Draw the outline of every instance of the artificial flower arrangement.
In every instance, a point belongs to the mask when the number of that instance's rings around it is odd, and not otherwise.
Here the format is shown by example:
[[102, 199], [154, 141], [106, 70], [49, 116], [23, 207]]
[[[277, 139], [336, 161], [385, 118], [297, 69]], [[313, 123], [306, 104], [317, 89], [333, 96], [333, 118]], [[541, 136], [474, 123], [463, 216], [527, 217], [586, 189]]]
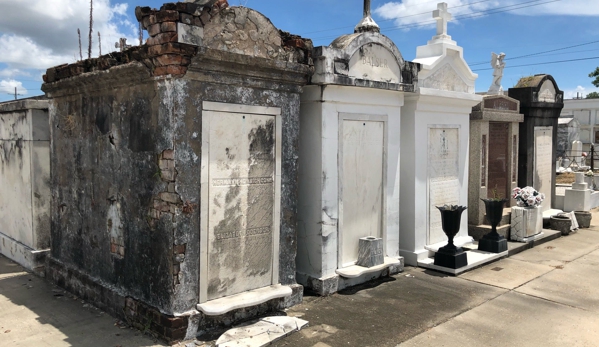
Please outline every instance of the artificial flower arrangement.
[[586, 177], [592, 177], [594, 176], [594, 172], [591, 170], [586, 171], [584, 174]]
[[539, 192], [532, 187], [528, 186], [527, 187], [521, 188], [517, 187], [513, 189], [512, 197], [516, 200], [519, 207], [533, 207], [540, 206], [545, 198], [544, 194]]

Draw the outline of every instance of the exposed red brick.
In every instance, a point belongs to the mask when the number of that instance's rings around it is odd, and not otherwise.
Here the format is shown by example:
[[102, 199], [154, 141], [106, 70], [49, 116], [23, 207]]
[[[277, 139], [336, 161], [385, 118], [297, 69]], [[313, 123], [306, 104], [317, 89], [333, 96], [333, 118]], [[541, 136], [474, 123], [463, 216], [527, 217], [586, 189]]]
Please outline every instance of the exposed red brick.
[[177, 11], [177, 4], [175, 3], [166, 3], [161, 6], [160, 11], [171, 10], [175, 11], [176, 9]]
[[177, 30], [177, 24], [174, 22], [163, 22], [162, 21], [160, 30], [163, 32], [176, 32]]
[[118, 246], [116, 244], [112, 243], [111, 244], [111, 253], [112, 253], [116, 254], [118, 250]]
[[201, 21], [203, 25], [205, 25], [209, 23], [212, 17], [208, 9], [205, 8], [202, 12], [199, 18]]
[[186, 45], [175, 42], [171, 42], [163, 44], [152, 46], [148, 48], [148, 53], [150, 56], [154, 56], [166, 54], [175, 53], [186, 55], [195, 55], [196, 50], [197, 49], [193, 46]]
[[188, 325], [188, 317], [184, 316], [180, 317], [170, 317], [163, 315], [162, 314], [161, 321], [161, 325], [168, 328], [177, 329], [185, 327], [189, 326]]
[[172, 54], [165, 54], [167, 55], [162, 55], [155, 58], [153, 58], [153, 63], [154, 61], [155, 66], [179, 65], [182, 63], [182, 58], [184, 58], [180, 55]]
[[151, 14], [152, 13], [152, 9], [149, 7], [141, 7], [137, 6], [135, 10], [135, 15], [138, 22], [142, 21], [142, 18]]
[[167, 159], [174, 160], [174, 150], [170, 149], [166, 149], [168, 150], [164, 150], [161, 155], [162, 159]]
[[184, 245], [174, 245], [173, 248], [174, 254], [185, 254], [186, 250], [186, 244], [182, 244]]
[[161, 33], [149, 38], [146, 43], [150, 46], [162, 44], [170, 42], [176, 42], [177, 40], [177, 33], [169, 32], [167, 33]]
[[201, 6], [194, 3], [188, 2], [180, 2], [176, 4], [176, 10], [180, 12], [183, 12], [191, 14], [195, 14]]
[[302, 48], [302, 49], [306, 47], [305, 42], [303, 39], [299, 38], [295, 38], [285, 41], [284, 45], [289, 47]]
[[148, 28], [151, 25], [157, 23], [156, 15], [154, 14], [152, 14], [147, 16], [142, 19], [142, 24], [144, 28]]
[[170, 65], [168, 66], [164, 66], [156, 67], [154, 71], [154, 76], [162, 76], [171, 74], [172, 75], [184, 75], [187, 71], [187, 67], [179, 65]]
[[227, 0], [217, 0], [213, 6], [212, 13], [217, 13], [221, 10], [225, 8], [229, 7], [229, 5]]
[[164, 11], [160, 11], [156, 13], [155, 18], [156, 16], [156, 22], [165, 22], [170, 21], [174, 22], [179, 20], [179, 11], [165, 10]]
[[155, 23], [157, 24], [150, 25], [148, 29], [147, 27], [148, 34], [152, 37], [156, 36], [157, 34], [161, 33], [161, 23]]

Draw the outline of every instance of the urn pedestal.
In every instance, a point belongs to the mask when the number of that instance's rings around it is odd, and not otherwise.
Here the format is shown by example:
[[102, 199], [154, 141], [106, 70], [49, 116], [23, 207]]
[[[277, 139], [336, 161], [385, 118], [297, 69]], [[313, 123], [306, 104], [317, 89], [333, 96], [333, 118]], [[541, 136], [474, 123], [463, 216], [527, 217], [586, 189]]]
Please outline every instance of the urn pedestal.
[[492, 231], [482, 237], [478, 243], [478, 250], [494, 253], [501, 253], [507, 251], [507, 241], [504, 236], [497, 233], [496, 227], [501, 221], [503, 214], [503, 209], [506, 199], [499, 200], [489, 199], [481, 199], [485, 204], [487, 221], [491, 224]]
[[437, 251], [434, 258], [434, 265], [445, 267], [453, 269], [457, 269], [468, 265], [466, 252], [460, 247], [456, 247], [453, 240], [455, 236], [459, 231], [460, 227], [461, 215], [466, 208], [465, 206], [444, 206], [440, 207], [436, 207], [440, 210], [442, 222], [442, 228], [448, 238], [448, 244]]
[[515, 206], [511, 208], [510, 240], [521, 242], [526, 242], [541, 233], [543, 224], [542, 210], [540, 206], [532, 207], [521, 207]]

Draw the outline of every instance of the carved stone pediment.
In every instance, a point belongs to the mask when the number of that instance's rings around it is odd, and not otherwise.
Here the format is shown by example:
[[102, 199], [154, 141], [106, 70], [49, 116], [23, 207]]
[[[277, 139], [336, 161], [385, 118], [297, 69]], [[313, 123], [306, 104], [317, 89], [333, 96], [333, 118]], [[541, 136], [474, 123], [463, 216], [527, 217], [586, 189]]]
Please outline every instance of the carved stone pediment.
[[462, 92], [466, 93], [469, 92], [469, 87], [463, 80], [451, 65], [447, 63], [421, 82], [421, 87], [442, 90], [458, 92]]

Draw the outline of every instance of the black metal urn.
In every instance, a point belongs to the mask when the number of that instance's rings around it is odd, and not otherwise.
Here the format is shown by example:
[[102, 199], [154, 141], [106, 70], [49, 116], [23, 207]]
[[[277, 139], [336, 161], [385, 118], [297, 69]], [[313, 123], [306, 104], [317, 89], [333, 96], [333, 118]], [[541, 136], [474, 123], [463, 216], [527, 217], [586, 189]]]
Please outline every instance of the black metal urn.
[[440, 248], [435, 255], [434, 264], [440, 266], [455, 269], [463, 267], [467, 265], [467, 255], [461, 247], [456, 247], [454, 243], [454, 238], [460, 230], [461, 215], [466, 208], [465, 206], [451, 205], [447, 205], [443, 206], [437, 206], [441, 214], [442, 228], [448, 239], [448, 244], [445, 246]]
[[501, 221], [503, 214], [503, 210], [505, 203], [509, 200], [505, 199], [481, 199], [485, 204], [487, 221], [491, 224], [492, 230], [480, 239], [478, 245], [478, 250], [494, 253], [501, 253], [507, 251], [507, 241], [504, 236], [497, 233], [497, 226]]

